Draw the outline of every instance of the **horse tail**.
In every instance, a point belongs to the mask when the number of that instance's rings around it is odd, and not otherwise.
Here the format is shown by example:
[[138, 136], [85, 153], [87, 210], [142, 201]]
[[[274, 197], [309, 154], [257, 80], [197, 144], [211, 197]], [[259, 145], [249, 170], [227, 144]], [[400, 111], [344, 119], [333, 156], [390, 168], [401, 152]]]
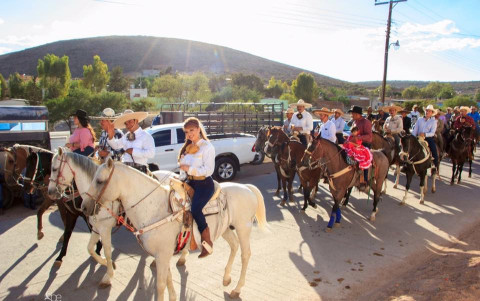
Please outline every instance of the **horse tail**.
[[256, 195], [257, 199], [257, 208], [255, 213], [255, 217], [257, 221], [259, 227], [262, 231], [266, 231], [268, 226], [266, 218], [266, 210], [263, 196], [259, 189], [255, 186], [251, 184], [246, 184], [247, 187]]

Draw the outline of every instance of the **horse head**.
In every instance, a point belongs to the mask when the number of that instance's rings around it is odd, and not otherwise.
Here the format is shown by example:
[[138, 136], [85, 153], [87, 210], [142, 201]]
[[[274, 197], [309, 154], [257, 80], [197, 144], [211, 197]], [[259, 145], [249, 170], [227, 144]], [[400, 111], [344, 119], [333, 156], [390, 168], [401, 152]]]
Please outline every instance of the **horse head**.
[[267, 133], [268, 138], [264, 151], [267, 156], [271, 157], [273, 152], [277, 148], [284, 142], [288, 141], [288, 136], [284, 133], [282, 129], [278, 127], [274, 127], [270, 129], [269, 129]]
[[17, 157], [17, 149], [13, 147], [3, 148], [2, 151], [3, 155], [2, 170], [4, 175], [5, 181], [8, 186], [12, 186], [21, 185], [20, 181], [22, 177], [21, 172], [24, 168], [25, 160]]
[[264, 152], [265, 145], [268, 138], [267, 132], [268, 133], [270, 129], [270, 127], [268, 126], [263, 126], [258, 130], [256, 140], [254, 144], [254, 147], [255, 151], [260, 152]]
[[70, 186], [74, 178], [74, 174], [67, 160], [68, 160], [67, 153], [65, 149], [59, 146], [57, 153], [53, 157], [51, 163], [51, 172], [48, 187], [48, 193], [49, 197], [53, 199], [59, 199], [64, 192], [66, 188]]
[[[302, 158], [302, 165], [305, 166], [309, 167], [311, 168], [313, 163], [316, 162], [320, 156], [318, 156], [318, 158], [313, 158], [313, 154], [316, 150], [318, 147], [320, 139], [318, 138], [314, 139], [308, 144], [308, 145], [306, 149]], [[317, 153], [316, 157], [318, 155]]]
[[87, 216], [95, 214], [95, 210], [97, 205], [102, 205], [106, 202], [115, 200], [120, 198], [120, 193], [118, 189], [115, 189], [115, 185], [108, 185], [113, 182], [112, 180], [115, 169], [115, 164], [112, 158], [108, 158], [107, 162], [99, 167], [93, 179], [87, 192], [82, 197], [83, 200], [81, 205], [81, 209], [83, 213]]

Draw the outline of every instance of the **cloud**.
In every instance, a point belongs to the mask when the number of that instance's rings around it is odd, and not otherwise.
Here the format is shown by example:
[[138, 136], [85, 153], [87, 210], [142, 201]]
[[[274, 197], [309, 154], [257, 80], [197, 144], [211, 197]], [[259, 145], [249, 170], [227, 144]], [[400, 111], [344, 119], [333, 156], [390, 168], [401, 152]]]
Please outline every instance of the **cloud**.
[[0, 46], [0, 55], [7, 53], [12, 52], [12, 49], [8, 48], [9, 47], [4, 47]]
[[0, 25], [4, 23], [6, 22], [1, 18], [0, 19]]

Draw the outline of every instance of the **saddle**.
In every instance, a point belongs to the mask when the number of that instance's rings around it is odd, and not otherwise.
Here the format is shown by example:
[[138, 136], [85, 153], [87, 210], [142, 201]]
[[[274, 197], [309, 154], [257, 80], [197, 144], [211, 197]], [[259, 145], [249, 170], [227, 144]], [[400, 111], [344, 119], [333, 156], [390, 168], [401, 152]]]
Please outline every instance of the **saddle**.
[[[193, 218], [190, 211], [192, 199], [194, 194], [194, 189], [188, 184], [177, 179], [172, 179], [170, 184], [171, 190], [169, 198], [169, 210], [173, 213], [184, 210], [184, 214], [180, 216], [178, 220], [183, 223], [182, 231], [177, 238], [177, 245], [175, 249], [175, 253], [180, 252], [186, 245], [189, 239], [190, 241], [190, 250], [196, 250], [198, 245], [201, 245], [201, 235], [198, 229], [194, 224]], [[226, 214], [227, 204], [227, 200], [226, 196], [221, 190], [220, 184], [214, 180], [214, 193], [202, 210], [204, 216], [218, 215], [216, 222], [216, 229], [212, 229], [212, 241], [215, 240], [220, 236], [228, 222], [228, 215]]]

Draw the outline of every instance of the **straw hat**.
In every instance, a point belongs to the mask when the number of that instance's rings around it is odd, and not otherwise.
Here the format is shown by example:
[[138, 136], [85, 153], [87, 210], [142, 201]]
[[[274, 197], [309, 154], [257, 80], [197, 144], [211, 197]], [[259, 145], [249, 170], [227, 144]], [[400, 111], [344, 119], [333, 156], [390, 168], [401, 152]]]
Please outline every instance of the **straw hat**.
[[334, 109], [333, 112], [334, 113], [339, 113], [341, 117], [343, 114], [344, 116], [344, 112], [340, 109], [336, 108], [338, 109]]
[[324, 107], [320, 109], [318, 109], [312, 110], [312, 113], [317, 116], [319, 117], [321, 114], [325, 114], [325, 115], [329, 116], [335, 113], [331, 111], [328, 108]]
[[290, 108], [290, 107], [286, 110], [286, 114], [290, 114], [289, 113], [293, 114], [294, 112], [293, 108]]
[[126, 127], [124, 123], [129, 120], [136, 119], [139, 123], [148, 117], [148, 112], [134, 112], [133, 110], [127, 109], [119, 117], [115, 119], [114, 123], [114, 127], [118, 129], [122, 129]]
[[122, 114], [115, 114], [115, 111], [111, 108], [105, 108], [102, 112], [100, 116], [90, 116], [90, 119], [95, 120], [109, 120], [113, 121], [114, 120]]
[[436, 115], [444, 115], [447, 114], [439, 109], [436, 111]]
[[435, 115], [437, 114], [437, 110], [432, 106], [434, 105], [429, 104], [431, 105], [426, 106], [428, 107], [423, 107], [424, 112], [428, 111], [426, 110], [430, 110], [434, 113], [431, 115]]
[[392, 106], [384, 106], [382, 109], [383, 111], [388, 113], [390, 109], [395, 109], [397, 113], [398, 112], [401, 111], [403, 108], [399, 106], [395, 105], [390, 105]]
[[297, 103], [292, 104], [291, 103], [289, 107], [292, 108], [294, 108], [298, 106], [304, 106], [306, 108], [311, 108], [312, 106], [312, 104], [306, 103], [303, 99], [299, 99]]
[[466, 113], [471, 113], [471, 109], [467, 106], [461, 106], [459, 109], [460, 113], [462, 111], [466, 111]]
[[396, 113], [402, 114], [403, 113], [409, 114], [411, 111], [404, 109], [401, 110]]

